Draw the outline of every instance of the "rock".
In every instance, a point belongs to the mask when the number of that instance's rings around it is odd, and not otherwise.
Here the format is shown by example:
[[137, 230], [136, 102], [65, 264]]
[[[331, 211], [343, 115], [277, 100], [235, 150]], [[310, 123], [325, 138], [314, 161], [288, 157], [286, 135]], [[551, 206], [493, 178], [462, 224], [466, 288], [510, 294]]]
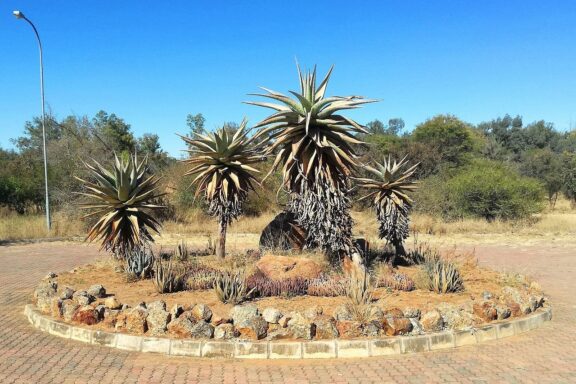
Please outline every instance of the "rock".
[[235, 329], [233, 325], [229, 323], [224, 323], [216, 326], [214, 330], [214, 339], [221, 340], [229, 340], [237, 337], [239, 334]]
[[304, 311], [303, 316], [310, 320], [312, 320], [318, 316], [323, 314], [323, 308], [320, 306], [316, 306], [309, 308]]
[[385, 310], [384, 309], [384, 314], [386, 318], [394, 317], [397, 318], [401, 318], [405, 317], [403, 311], [398, 308], [393, 308]]
[[403, 318], [397, 317], [388, 317], [384, 329], [386, 335], [390, 336], [405, 335], [411, 332], [413, 328], [413, 326], [410, 320], [406, 318], [402, 317]]
[[484, 301], [480, 303], [474, 303], [473, 308], [473, 313], [484, 321], [489, 322], [497, 319], [497, 311], [495, 307], [493, 302], [489, 301]]
[[89, 287], [87, 291], [88, 294], [95, 297], [96, 298], [102, 298], [106, 296], [106, 290], [102, 285], [98, 284]]
[[276, 216], [265, 228], [260, 236], [259, 245], [260, 249], [273, 250], [294, 250], [301, 251], [305, 245], [306, 233], [297, 223], [293, 214], [284, 210]]
[[419, 320], [421, 316], [421, 312], [420, 309], [411, 307], [408, 307], [403, 310], [404, 316], [404, 317], [409, 318], [414, 318]]
[[191, 330], [190, 338], [191, 337], [197, 339], [204, 338], [208, 338], [206, 339], [212, 338], [212, 337], [214, 333], [214, 326], [204, 321], [198, 321], [198, 322], [194, 324]]
[[506, 286], [502, 288], [502, 293], [505, 298], [510, 299], [515, 302], [517, 303], [521, 303], [523, 301], [523, 297], [519, 291], [515, 288], [508, 286]]
[[170, 312], [172, 320], [173, 319], [177, 319], [184, 311], [184, 307], [178, 304], [176, 304], [171, 308]]
[[420, 322], [415, 318], [408, 318], [410, 321], [412, 325], [412, 329], [411, 334], [416, 335], [420, 335], [425, 333], [423, 328]]
[[242, 320], [238, 322], [234, 321], [234, 328], [238, 331], [239, 337], [243, 339], [254, 340], [258, 340], [263, 339], [267, 335], [268, 324], [261, 316], [257, 315]]
[[212, 312], [210, 308], [206, 305], [202, 304], [196, 304], [191, 311], [192, 315], [196, 320], [200, 320], [204, 321], [209, 322], [212, 316]]
[[62, 315], [65, 321], [72, 321], [74, 315], [80, 306], [74, 301], [70, 299], [67, 299], [62, 301], [61, 308]]
[[232, 319], [216, 315], [212, 315], [211, 322], [214, 326], [219, 326], [217, 325], [232, 323]]
[[52, 272], [48, 272], [48, 274], [44, 276], [44, 278], [42, 279], [47, 280], [53, 279], [59, 276], [56, 273]]
[[232, 319], [234, 324], [241, 323], [241, 322], [258, 315], [258, 308], [254, 305], [249, 304], [245, 305], [237, 305], [232, 308], [230, 312], [230, 316]]
[[288, 322], [291, 320], [291, 316], [290, 314], [282, 316], [279, 320], [278, 323], [282, 328], [286, 328], [288, 326]]
[[517, 302], [510, 300], [506, 302], [506, 307], [508, 307], [510, 311], [512, 316], [517, 317], [523, 315], [523, 312], [520, 306]]
[[278, 310], [274, 308], [267, 308], [262, 312], [262, 316], [268, 323], [277, 324], [278, 322], [282, 317], [282, 313]]
[[81, 306], [85, 306], [90, 304], [95, 301], [95, 297], [91, 295], [86, 291], [76, 291], [73, 295], [73, 300], [74, 300]]
[[336, 320], [332, 316], [324, 315], [319, 314], [313, 319], [313, 323], [315, 327], [315, 339], [333, 339], [338, 337], [338, 331], [336, 327]]
[[52, 298], [57, 295], [57, 290], [58, 284], [54, 281], [41, 281], [33, 292], [33, 296], [36, 301], [36, 305], [39, 310], [48, 314], [51, 310], [52, 302]]
[[55, 318], [60, 318], [62, 315], [62, 306], [63, 300], [58, 297], [53, 297], [51, 300], [51, 316]]
[[130, 333], [141, 334], [145, 333], [147, 330], [147, 324], [146, 319], [148, 315], [148, 310], [140, 306], [139, 306], [124, 312], [124, 311], [118, 316], [116, 324], [116, 330], [124, 330]]
[[466, 311], [462, 311], [450, 304], [442, 303], [436, 308], [441, 314], [444, 322], [445, 328], [459, 330], [463, 330], [468, 329], [475, 324], [474, 320], [474, 316], [470, 313]]
[[504, 305], [496, 305], [497, 317], [498, 320], [503, 320], [509, 318], [511, 315], [511, 311], [509, 307]]
[[67, 286], [63, 288], [60, 294], [60, 298], [63, 300], [72, 299], [75, 291], [73, 288]]
[[491, 292], [487, 291], [484, 291], [482, 294], [482, 298], [485, 300], [490, 300], [494, 298], [494, 296]]
[[89, 325], [95, 325], [98, 321], [98, 314], [96, 310], [91, 306], [87, 305], [79, 308], [73, 315], [72, 320], [79, 323]]
[[315, 330], [316, 326], [309, 319], [305, 318], [302, 314], [298, 313], [293, 313], [290, 320], [288, 321], [287, 328], [294, 338], [310, 340], [315, 336]]
[[156, 300], [158, 301], [154, 301], [147, 304], [141, 302], [138, 306], [142, 307], [149, 310], [150, 311], [156, 311], [154, 310], [161, 311], [166, 311], [166, 305], [165, 301], [161, 300]]
[[372, 321], [365, 324], [363, 325], [362, 330], [362, 336], [373, 337], [378, 336], [380, 332], [382, 323], [381, 323], [377, 321]]
[[438, 310], [433, 310], [428, 312], [421, 316], [420, 321], [423, 330], [427, 332], [438, 332], [442, 330], [444, 326], [444, 321], [441, 314]]
[[131, 306], [127, 304], [122, 304], [121, 310], [127, 310], [131, 308]]
[[105, 311], [107, 308], [103, 305], [97, 305], [95, 308], [96, 313], [98, 317], [98, 321], [101, 321], [104, 317]]
[[119, 310], [114, 310], [107, 308], [106, 308], [104, 312], [104, 318], [101, 323], [105, 326], [109, 328], [114, 328], [116, 325], [117, 319], [119, 315], [122, 312]]
[[536, 311], [536, 309], [537, 309], [543, 305], [544, 301], [544, 297], [539, 295], [538, 296], [534, 295], [530, 295], [528, 298], [528, 301], [532, 312]]
[[195, 323], [195, 322], [188, 317], [184, 316], [181, 316], [176, 319], [172, 320], [167, 326], [168, 332], [174, 335], [185, 338], [191, 337]]
[[271, 331], [269, 330], [267, 334], [266, 340], [271, 340], [269, 341], [278, 340], [293, 339], [295, 338], [291, 331], [287, 328], [279, 328]]
[[349, 307], [346, 305], [341, 305], [337, 307], [336, 307], [334, 311], [334, 316], [337, 321], [351, 321], [353, 317]]
[[107, 297], [104, 301], [104, 305], [108, 308], [113, 310], [117, 310], [123, 307], [122, 306], [122, 305], [115, 296], [109, 296], [111, 297]]
[[313, 279], [319, 277], [322, 272], [322, 268], [318, 263], [306, 258], [298, 257], [266, 255], [256, 262], [256, 266], [261, 273], [272, 280], [284, 280], [294, 278]]
[[166, 333], [168, 324], [171, 319], [171, 314], [165, 310], [166, 306], [164, 302], [164, 305], [149, 306], [148, 313], [146, 320], [148, 332], [153, 335], [161, 335]]
[[344, 320], [340, 320], [336, 323], [336, 327], [338, 331], [340, 338], [355, 338], [363, 336], [363, 327], [361, 323], [356, 321]]

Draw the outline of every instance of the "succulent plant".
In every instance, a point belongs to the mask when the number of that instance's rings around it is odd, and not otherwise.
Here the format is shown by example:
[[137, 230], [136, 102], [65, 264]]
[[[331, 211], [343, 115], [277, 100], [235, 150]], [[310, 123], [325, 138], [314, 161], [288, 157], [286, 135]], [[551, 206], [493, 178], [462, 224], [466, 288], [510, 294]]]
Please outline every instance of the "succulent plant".
[[89, 198], [92, 202], [80, 205], [84, 209], [89, 209], [93, 211], [83, 217], [87, 218], [98, 215], [99, 219], [90, 229], [87, 237], [88, 241], [100, 240], [103, 249], [110, 250], [118, 257], [123, 259], [134, 250], [153, 240], [150, 230], [158, 233], [161, 225], [154, 217], [152, 212], [164, 207], [153, 202], [164, 193], [159, 193], [158, 178], [153, 175], [148, 174], [147, 160], [138, 163], [136, 155], [121, 160], [115, 155], [112, 171], [108, 170], [94, 160], [93, 165], [85, 163], [93, 180], [88, 181], [75, 177], [84, 184], [86, 191], [79, 193]]
[[236, 132], [231, 134], [225, 125], [215, 132], [204, 135], [196, 133], [194, 138], [181, 136], [189, 148], [190, 158], [183, 161], [191, 167], [185, 175], [196, 175], [191, 184], [198, 184], [196, 196], [203, 193], [208, 204], [208, 213], [218, 218], [219, 222], [219, 241], [217, 253], [220, 257], [225, 257], [225, 246], [226, 232], [228, 225], [242, 213], [242, 206], [246, 199], [249, 191], [254, 189], [254, 185], [259, 183], [253, 174], [260, 171], [250, 166], [263, 160], [261, 147], [255, 136], [249, 137], [249, 130], [246, 129], [247, 121], [243, 120]]
[[218, 274], [214, 282], [214, 290], [218, 298], [222, 303], [233, 304], [239, 304], [247, 300], [252, 296], [254, 289], [248, 290], [247, 285], [242, 273], [221, 272], [223, 273]]
[[409, 180], [413, 174], [418, 164], [409, 167], [405, 156], [399, 163], [389, 157], [383, 164], [376, 163], [376, 168], [365, 166], [364, 168], [375, 176], [375, 179], [367, 178], [354, 178], [361, 187], [366, 189], [370, 192], [359, 200], [371, 199], [371, 203], [375, 210], [379, 224], [379, 237], [388, 240], [396, 249], [396, 254], [406, 255], [402, 242], [409, 236], [409, 213], [413, 203], [409, 193], [416, 189], [416, 182]]
[[289, 297], [306, 295], [308, 288], [308, 280], [303, 278], [292, 278], [280, 280], [274, 280], [258, 273], [251, 276], [247, 279], [247, 284], [248, 288], [254, 291], [254, 295], [261, 297], [267, 297], [278, 296]]
[[186, 272], [184, 268], [180, 265], [173, 264], [172, 256], [165, 261], [161, 257], [157, 257], [154, 262], [154, 285], [159, 293], [170, 293], [182, 290], [185, 286], [185, 278]]
[[154, 257], [152, 252], [149, 248], [144, 246], [134, 249], [129, 253], [124, 261], [124, 271], [130, 278], [141, 279], [145, 278], [149, 276], [153, 268]]
[[351, 232], [352, 220], [349, 214], [350, 202], [348, 195], [349, 187], [349, 177], [357, 163], [357, 157], [354, 146], [362, 143], [354, 134], [367, 133], [363, 126], [349, 118], [336, 113], [341, 110], [353, 109], [374, 101], [358, 96], [340, 97], [342, 96], [324, 97], [332, 71], [332, 67], [318, 86], [316, 80], [316, 68], [304, 75], [298, 66], [298, 72], [300, 83], [300, 92], [289, 91], [296, 98], [291, 98], [281, 93], [264, 88], [267, 93], [254, 95], [274, 100], [280, 103], [258, 102], [246, 102], [276, 111], [254, 127], [260, 129], [258, 136], [267, 138], [272, 142], [266, 153], [275, 155], [275, 160], [269, 175], [282, 165], [283, 186], [291, 196], [288, 209], [295, 214], [297, 222], [307, 231], [307, 247], [319, 247], [332, 252], [347, 251], [351, 245]]

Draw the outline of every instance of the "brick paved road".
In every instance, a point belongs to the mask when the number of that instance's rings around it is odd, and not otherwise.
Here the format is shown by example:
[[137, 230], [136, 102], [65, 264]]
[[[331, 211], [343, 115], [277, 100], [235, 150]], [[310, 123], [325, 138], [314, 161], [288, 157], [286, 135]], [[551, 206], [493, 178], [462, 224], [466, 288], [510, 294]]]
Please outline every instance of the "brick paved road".
[[178, 358], [126, 352], [60, 339], [32, 329], [23, 316], [23, 307], [29, 300], [32, 287], [49, 271], [62, 271], [91, 260], [98, 254], [95, 249], [85, 245], [43, 244], [0, 247], [0, 383], [39, 383], [49, 382], [82, 383], [121, 383], [144, 382], [191, 383], [309, 383], [354, 383], [358, 382], [397, 383], [576, 383], [576, 250], [567, 247], [545, 248], [528, 247], [516, 249], [491, 246], [475, 248], [481, 262], [497, 267], [533, 274], [538, 278], [553, 301], [554, 319], [542, 328], [528, 334], [477, 346], [466, 347], [449, 351], [384, 358], [367, 358], [360, 360], [249, 361], [220, 361]]

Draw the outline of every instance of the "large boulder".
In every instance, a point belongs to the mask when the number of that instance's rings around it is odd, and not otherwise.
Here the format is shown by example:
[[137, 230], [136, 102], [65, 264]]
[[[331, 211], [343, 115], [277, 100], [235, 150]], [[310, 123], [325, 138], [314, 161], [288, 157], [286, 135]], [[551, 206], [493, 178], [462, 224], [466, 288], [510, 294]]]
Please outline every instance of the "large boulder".
[[441, 314], [444, 322], [445, 328], [449, 329], [462, 330], [470, 329], [472, 327], [476, 324], [474, 315], [468, 311], [461, 309], [453, 305], [446, 303], [442, 303], [436, 308]]
[[284, 280], [294, 278], [312, 279], [317, 278], [321, 275], [322, 269], [320, 265], [312, 260], [302, 257], [280, 256], [266, 255], [259, 260], [256, 264], [256, 266], [261, 273], [272, 280]]
[[391, 336], [404, 335], [409, 334], [413, 330], [413, 326], [411, 321], [407, 318], [401, 317], [391, 317], [386, 319], [386, 322], [384, 326], [384, 330], [387, 336]]
[[492, 301], [484, 301], [480, 303], [473, 303], [473, 313], [484, 321], [489, 322], [497, 319], [498, 316], [497, 309]]
[[95, 297], [87, 292], [88, 291], [81, 290], [83, 291], [78, 291], [74, 292], [73, 296], [73, 300], [74, 300], [81, 306], [85, 306], [90, 304], [95, 301]]
[[242, 320], [238, 322], [234, 321], [234, 326], [236, 330], [239, 334], [239, 337], [243, 339], [254, 340], [258, 340], [262, 339], [266, 337], [268, 328], [268, 324], [260, 315], [256, 315]]
[[153, 335], [160, 335], [164, 334], [167, 330], [167, 326], [171, 319], [171, 314], [166, 309], [165, 302], [164, 305], [155, 305], [157, 306], [148, 305], [148, 315], [146, 318], [148, 332]]
[[269, 323], [273, 324], [277, 324], [282, 317], [283, 316], [281, 312], [278, 309], [274, 308], [265, 308], [262, 313], [263, 318]]
[[223, 323], [221, 324], [216, 326], [214, 330], [214, 339], [221, 340], [229, 340], [237, 337], [239, 334], [232, 324], [228, 323]]
[[98, 323], [99, 316], [95, 308], [91, 306], [87, 305], [79, 308], [72, 317], [72, 321], [88, 325], [92, 325]]
[[336, 323], [336, 327], [341, 338], [355, 338], [363, 336], [363, 324], [357, 321], [347, 320], [340, 320]]
[[121, 331], [126, 331], [130, 333], [141, 334], [145, 333], [148, 329], [146, 319], [149, 313], [147, 309], [142, 306], [138, 306], [123, 312], [117, 317], [115, 328]]
[[213, 314], [211, 310], [207, 305], [201, 304], [197, 304], [192, 308], [191, 313], [192, 315], [196, 320], [209, 322]]
[[428, 312], [421, 316], [420, 323], [424, 331], [429, 332], [438, 332], [442, 330], [444, 326], [444, 321], [441, 314], [438, 310], [432, 310]]
[[244, 305], [237, 305], [232, 308], [230, 312], [230, 317], [233, 321], [234, 324], [238, 324], [248, 319], [258, 315], [258, 309], [255, 305], [249, 304]]
[[88, 294], [97, 298], [104, 298], [106, 295], [106, 290], [102, 285], [98, 284], [89, 287], [87, 291]]
[[109, 296], [111, 297], [107, 297], [104, 301], [104, 305], [108, 308], [112, 310], [117, 310], [121, 308], [123, 306], [122, 305], [115, 296]]
[[62, 315], [65, 321], [72, 321], [74, 315], [80, 306], [72, 299], [62, 300], [61, 309]]
[[306, 237], [306, 233], [303, 228], [298, 225], [293, 214], [285, 211], [280, 213], [266, 226], [261, 235], [259, 243], [260, 249], [273, 250], [294, 250], [301, 251], [305, 245]]
[[305, 318], [302, 314], [298, 313], [293, 313], [290, 320], [288, 322], [287, 327], [288, 331], [292, 334], [294, 338], [310, 340], [315, 336], [316, 326], [309, 319]]
[[198, 321], [198, 322], [194, 324], [191, 330], [190, 337], [197, 339], [202, 338], [212, 338], [212, 337], [214, 333], [214, 326], [210, 324], [203, 321]]
[[167, 328], [169, 333], [184, 338], [191, 337], [192, 333], [194, 330], [195, 322], [190, 318], [186, 316], [181, 316], [176, 319], [174, 319], [168, 324]]
[[57, 294], [57, 290], [58, 286], [57, 282], [48, 280], [42, 280], [38, 285], [34, 291], [33, 296], [36, 302], [38, 309], [42, 311], [47, 313], [51, 311], [52, 304], [52, 300]]
[[338, 331], [336, 327], [336, 320], [332, 316], [324, 315], [318, 315], [313, 319], [313, 323], [315, 327], [315, 339], [333, 339], [338, 337]]

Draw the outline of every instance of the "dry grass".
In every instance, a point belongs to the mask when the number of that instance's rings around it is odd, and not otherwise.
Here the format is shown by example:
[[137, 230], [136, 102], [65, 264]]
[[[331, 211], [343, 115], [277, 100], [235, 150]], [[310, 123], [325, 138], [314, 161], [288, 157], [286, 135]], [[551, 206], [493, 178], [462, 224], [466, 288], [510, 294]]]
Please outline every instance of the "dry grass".
[[[554, 209], [548, 208], [541, 214], [528, 220], [516, 221], [498, 221], [490, 222], [480, 219], [466, 219], [458, 221], [446, 222], [440, 218], [416, 213], [412, 215], [412, 229], [413, 235], [417, 234], [420, 240], [448, 245], [456, 243], [505, 243], [509, 241], [527, 240], [532, 243], [541, 241], [558, 240], [565, 242], [573, 242], [576, 234], [576, 211], [566, 199], [559, 199]], [[12, 240], [83, 236], [85, 232], [85, 225], [76, 219], [72, 219], [61, 214], [55, 214], [53, 220], [53, 229], [50, 233], [46, 232], [44, 217], [40, 215], [23, 216], [3, 211], [0, 214], [0, 240]], [[194, 248], [206, 248], [208, 241], [215, 242], [217, 230], [217, 220], [197, 211], [192, 211], [177, 221], [168, 221], [164, 223], [163, 234], [157, 239], [160, 245], [173, 247], [180, 239], [185, 239]], [[257, 248], [260, 233], [275, 215], [273, 211], [255, 217], [242, 217], [231, 225], [228, 232], [227, 249], [232, 252], [241, 252], [244, 248]], [[372, 211], [356, 211], [351, 213], [355, 221], [355, 235], [364, 237], [371, 241], [374, 246], [380, 246], [384, 243], [377, 238], [378, 226]]]

